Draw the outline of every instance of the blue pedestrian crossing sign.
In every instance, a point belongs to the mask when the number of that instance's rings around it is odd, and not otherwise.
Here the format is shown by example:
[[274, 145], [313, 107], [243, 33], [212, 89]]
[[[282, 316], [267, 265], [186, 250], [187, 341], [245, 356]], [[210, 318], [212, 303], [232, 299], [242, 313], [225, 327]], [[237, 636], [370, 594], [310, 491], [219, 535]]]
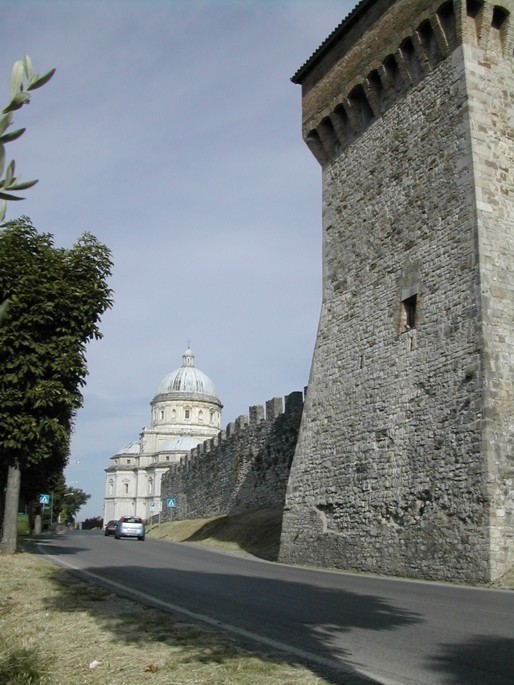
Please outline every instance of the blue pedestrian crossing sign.
[[176, 508], [176, 498], [167, 498], [166, 500], [166, 504], [167, 508]]
[[50, 495], [48, 494], [40, 494], [39, 499], [39, 504], [44, 505], [49, 505], [50, 503]]

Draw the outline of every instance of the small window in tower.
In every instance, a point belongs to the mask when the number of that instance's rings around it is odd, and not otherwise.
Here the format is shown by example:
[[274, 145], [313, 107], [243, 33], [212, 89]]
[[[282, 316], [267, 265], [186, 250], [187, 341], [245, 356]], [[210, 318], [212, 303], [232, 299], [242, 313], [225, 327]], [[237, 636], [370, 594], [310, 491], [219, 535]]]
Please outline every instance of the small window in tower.
[[201, 409], [198, 414], [198, 422], [201, 423], [203, 422], [203, 413]]
[[129, 460], [128, 458], [126, 461], [127, 464], [130, 464], [131, 462], [130, 458]]
[[408, 330], [416, 328], [417, 295], [415, 294], [401, 302], [400, 325], [402, 330]]
[[190, 411], [191, 410], [187, 409], [185, 411], [185, 419], [189, 419], [190, 417]]
[[160, 410], [160, 419], [163, 420], [164, 418], [164, 410]]

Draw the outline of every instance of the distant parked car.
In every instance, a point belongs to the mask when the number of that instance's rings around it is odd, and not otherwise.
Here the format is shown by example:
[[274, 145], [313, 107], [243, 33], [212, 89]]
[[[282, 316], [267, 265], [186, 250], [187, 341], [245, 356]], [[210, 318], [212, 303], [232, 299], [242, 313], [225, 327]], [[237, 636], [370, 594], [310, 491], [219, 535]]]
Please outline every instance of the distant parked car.
[[118, 521], [116, 520], [111, 520], [106, 524], [105, 529], [105, 536], [114, 535], [115, 535], [115, 533], [116, 525]]
[[123, 537], [137, 537], [137, 539], [143, 541], [145, 538], [145, 528], [143, 520], [139, 517], [131, 516], [122, 516], [118, 521], [116, 526], [114, 535], [117, 540]]

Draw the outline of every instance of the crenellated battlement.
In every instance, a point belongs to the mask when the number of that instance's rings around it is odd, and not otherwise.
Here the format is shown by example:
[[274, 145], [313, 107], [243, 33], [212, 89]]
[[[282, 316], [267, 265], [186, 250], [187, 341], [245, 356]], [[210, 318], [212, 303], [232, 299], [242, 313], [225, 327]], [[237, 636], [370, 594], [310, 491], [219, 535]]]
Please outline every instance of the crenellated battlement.
[[447, 0], [427, 8], [425, 1], [415, 15], [417, 24], [412, 24], [414, 2], [410, 2], [407, 12], [400, 2], [397, 9], [393, 8], [383, 24], [363, 36], [356, 46], [344, 46], [337, 65], [327, 64], [320, 57], [320, 67], [312, 69], [315, 75], [321, 69], [332, 70], [323, 81], [324, 93], [312, 83], [312, 74], [305, 75], [307, 64], [299, 70], [291, 80], [303, 85], [303, 133], [306, 144], [321, 165], [326, 166], [334, 160], [372, 124], [402, 99], [462, 43], [472, 47], [479, 47], [499, 58], [510, 58], [514, 39], [513, 21], [506, 2], [493, 4], [482, 0], [469, 0], [455, 3]]
[[177, 510], [173, 512], [173, 519], [200, 518], [244, 511], [265, 506], [283, 505], [289, 471], [295, 448], [303, 406], [303, 393], [298, 391], [290, 394], [284, 398], [273, 398], [264, 405], [249, 406], [248, 416], [242, 415], [238, 417], [215, 436], [195, 448], [177, 464], [171, 465], [161, 482], [161, 494], [163, 498], [174, 497], [177, 501]]

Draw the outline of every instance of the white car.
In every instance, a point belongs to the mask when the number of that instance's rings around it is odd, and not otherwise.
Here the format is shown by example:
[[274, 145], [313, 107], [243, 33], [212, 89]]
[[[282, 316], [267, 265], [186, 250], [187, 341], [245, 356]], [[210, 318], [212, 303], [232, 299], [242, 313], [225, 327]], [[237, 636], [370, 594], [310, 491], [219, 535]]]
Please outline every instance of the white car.
[[123, 537], [132, 537], [142, 541], [145, 539], [145, 528], [143, 520], [139, 517], [131, 516], [122, 516], [117, 522], [114, 534], [115, 539], [118, 540]]

